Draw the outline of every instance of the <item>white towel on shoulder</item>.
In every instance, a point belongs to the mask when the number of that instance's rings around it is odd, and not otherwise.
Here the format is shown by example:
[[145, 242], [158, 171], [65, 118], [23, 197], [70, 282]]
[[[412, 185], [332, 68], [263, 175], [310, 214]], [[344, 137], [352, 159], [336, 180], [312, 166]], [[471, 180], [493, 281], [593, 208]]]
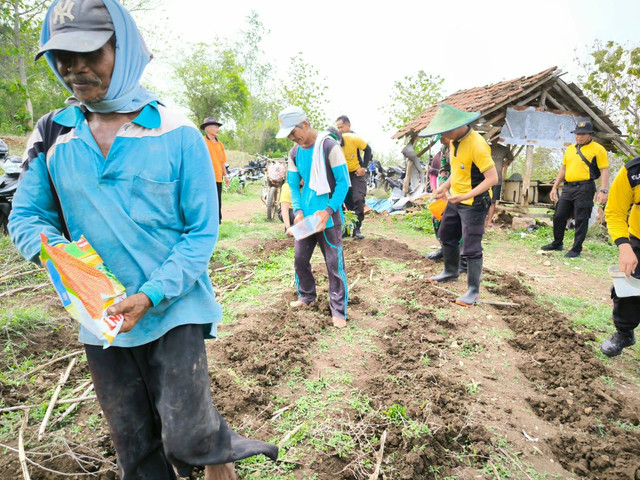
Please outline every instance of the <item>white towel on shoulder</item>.
[[314, 145], [312, 156], [312, 162], [310, 174], [309, 188], [317, 193], [315, 194], [319, 196], [330, 193], [331, 189], [329, 184], [327, 175], [323, 144], [325, 139], [330, 136], [329, 132], [319, 132]]

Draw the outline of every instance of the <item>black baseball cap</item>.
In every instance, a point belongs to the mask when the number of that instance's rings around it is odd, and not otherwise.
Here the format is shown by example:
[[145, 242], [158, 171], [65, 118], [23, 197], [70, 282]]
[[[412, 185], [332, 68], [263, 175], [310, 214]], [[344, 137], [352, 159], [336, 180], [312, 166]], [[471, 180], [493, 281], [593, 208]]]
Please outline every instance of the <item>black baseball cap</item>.
[[46, 51], [57, 50], [76, 52], [91, 52], [100, 49], [111, 37], [115, 31], [114, 25], [111, 16], [102, 0], [60, 0], [48, 11], [48, 16], [45, 20], [48, 24], [50, 36], [49, 40], [43, 45], [36, 55], [36, 60], [42, 56]]

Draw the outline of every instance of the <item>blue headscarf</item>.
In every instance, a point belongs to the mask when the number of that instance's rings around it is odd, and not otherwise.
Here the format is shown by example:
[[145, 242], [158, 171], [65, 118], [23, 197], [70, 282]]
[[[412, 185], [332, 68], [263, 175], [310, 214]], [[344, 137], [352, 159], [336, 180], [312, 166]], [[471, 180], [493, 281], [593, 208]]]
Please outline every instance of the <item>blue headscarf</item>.
[[[112, 112], [125, 113], [134, 112], [139, 110], [150, 102], [157, 99], [156, 95], [148, 91], [140, 85], [139, 81], [146, 66], [153, 56], [147, 47], [130, 13], [116, 0], [103, 0], [114, 24], [116, 39], [115, 63], [109, 87], [104, 100], [84, 106], [91, 112], [106, 113]], [[61, 0], [55, 0], [50, 6], [44, 21], [39, 42], [43, 45], [50, 39], [49, 20], [55, 6]], [[44, 54], [52, 71], [69, 92], [74, 93], [66, 84], [56, 68], [53, 52], [48, 51]], [[72, 98], [70, 104], [79, 104], [76, 99]]]

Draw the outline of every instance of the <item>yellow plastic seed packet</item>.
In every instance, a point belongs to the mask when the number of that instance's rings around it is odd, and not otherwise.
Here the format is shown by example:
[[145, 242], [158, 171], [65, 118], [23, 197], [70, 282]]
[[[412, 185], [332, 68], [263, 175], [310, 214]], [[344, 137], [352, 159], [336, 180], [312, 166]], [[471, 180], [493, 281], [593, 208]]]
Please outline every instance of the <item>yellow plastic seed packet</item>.
[[63, 304], [70, 316], [81, 324], [95, 336], [104, 340], [104, 349], [111, 345], [120, 330], [124, 320], [124, 315], [107, 316], [106, 311], [109, 306], [119, 302], [126, 297], [126, 289], [104, 264], [101, 258], [86, 239], [82, 236], [79, 241], [53, 246], [49, 245], [47, 237], [41, 233], [41, 261], [48, 273], [49, 277]]

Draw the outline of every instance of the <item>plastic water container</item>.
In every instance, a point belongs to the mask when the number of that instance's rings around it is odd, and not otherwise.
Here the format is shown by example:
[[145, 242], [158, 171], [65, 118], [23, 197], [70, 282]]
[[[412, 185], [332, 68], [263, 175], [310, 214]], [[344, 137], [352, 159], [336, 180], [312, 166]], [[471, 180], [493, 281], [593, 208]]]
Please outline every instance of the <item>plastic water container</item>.
[[294, 236], [295, 240], [299, 240], [310, 236], [319, 231], [319, 226], [321, 221], [320, 216], [316, 213], [306, 217], [299, 223], [290, 227], [289, 230]]
[[428, 206], [429, 209], [433, 217], [434, 217], [438, 220], [441, 220], [445, 209], [448, 203], [446, 200], [441, 199], [437, 199]]
[[611, 276], [616, 293], [618, 297], [640, 296], [640, 280], [632, 276], [627, 278], [624, 273], [619, 271], [619, 267], [616, 265], [609, 267], [609, 275]]

